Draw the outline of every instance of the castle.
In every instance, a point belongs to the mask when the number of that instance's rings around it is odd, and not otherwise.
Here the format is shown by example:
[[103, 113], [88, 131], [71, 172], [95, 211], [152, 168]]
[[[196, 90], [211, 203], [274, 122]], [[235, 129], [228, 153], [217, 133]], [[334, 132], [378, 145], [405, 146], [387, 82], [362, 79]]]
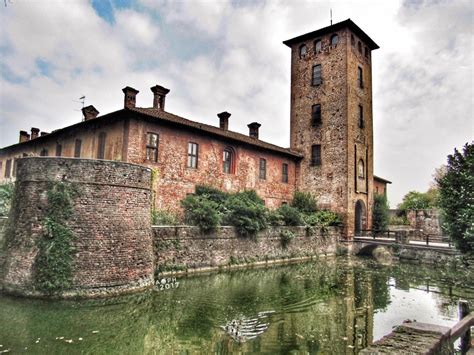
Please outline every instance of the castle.
[[0, 183], [14, 179], [17, 159], [28, 156], [55, 156], [115, 160], [144, 165], [156, 171], [154, 182], [155, 207], [159, 209], [179, 209], [179, 201], [194, 190], [196, 184], [207, 184], [226, 191], [256, 190], [268, 207], [275, 208], [290, 201], [296, 190], [307, 191], [315, 195], [321, 208], [330, 209], [344, 216], [345, 234], [349, 237], [362, 230], [371, 228], [371, 217], [374, 192], [385, 193], [388, 181], [374, 176], [371, 53], [379, 46], [352, 21], [348, 20], [284, 41], [291, 50], [291, 95], [290, 148], [281, 147], [259, 140], [260, 123], [249, 123], [249, 136], [228, 130], [230, 113], [222, 112], [218, 114], [219, 126], [213, 126], [190, 120], [165, 111], [165, 101], [170, 90], [158, 85], [152, 86], [153, 106], [148, 108], [135, 107], [136, 97], [139, 91], [128, 86], [123, 89], [124, 108], [101, 116], [94, 106], [83, 107], [84, 121], [52, 132], [39, 134], [40, 129], [32, 128], [30, 134], [21, 130], [19, 143], [0, 149]]

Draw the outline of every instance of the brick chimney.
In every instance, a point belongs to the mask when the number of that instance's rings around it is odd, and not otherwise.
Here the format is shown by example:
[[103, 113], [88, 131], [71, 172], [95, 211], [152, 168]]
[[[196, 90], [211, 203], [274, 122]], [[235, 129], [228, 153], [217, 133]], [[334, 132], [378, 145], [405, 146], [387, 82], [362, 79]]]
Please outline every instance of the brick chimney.
[[153, 108], [164, 110], [165, 108], [165, 100], [166, 96], [170, 91], [170, 89], [165, 88], [159, 85], [154, 86], [149, 89], [153, 92], [154, 96], [153, 103]]
[[228, 129], [228, 124], [229, 124], [228, 120], [231, 115], [231, 114], [225, 111], [223, 112], [217, 114], [217, 115], [219, 118], [219, 127], [224, 130], [227, 131]]
[[248, 124], [249, 130], [249, 135], [250, 137], [258, 139], [259, 135], [259, 127], [261, 127], [261, 124], [257, 123], [258, 122], [255, 122]]
[[96, 118], [98, 116], [99, 112], [93, 105], [89, 105], [89, 106], [82, 108], [82, 112], [84, 116], [84, 119], [85, 121]]
[[136, 96], [139, 92], [139, 91], [135, 89], [128, 86], [122, 89], [122, 90], [124, 94], [124, 108], [131, 108], [135, 107], [136, 103]]
[[31, 130], [31, 137], [30, 139], [32, 140], [38, 137], [40, 130], [41, 129], [37, 128], [32, 127]]
[[22, 143], [28, 141], [30, 139], [30, 135], [25, 131], [20, 131], [19, 134], [19, 143]]

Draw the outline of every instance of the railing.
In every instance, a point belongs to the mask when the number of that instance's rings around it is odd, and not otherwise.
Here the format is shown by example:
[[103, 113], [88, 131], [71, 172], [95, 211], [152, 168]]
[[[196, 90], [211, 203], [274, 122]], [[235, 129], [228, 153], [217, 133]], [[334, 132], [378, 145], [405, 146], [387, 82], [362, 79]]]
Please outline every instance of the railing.
[[[401, 244], [410, 244], [410, 241], [415, 241], [424, 242], [426, 246], [430, 246], [430, 242], [433, 247], [433, 244], [434, 243], [448, 243], [448, 248], [452, 248], [453, 246], [450, 238], [433, 234], [427, 234], [420, 230], [402, 231], [398, 231], [388, 230], [380, 232], [376, 232], [372, 230], [366, 229], [368, 230], [362, 230], [355, 235], [356, 238], [361, 237], [370, 238], [374, 240], [379, 239], [387, 239], [392, 240], [396, 243]], [[439, 247], [439, 245], [434, 245], [435, 246]]]
[[460, 350], [462, 354], [466, 354], [469, 349], [471, 345], [471, 332], [470, 328], [474, 325], [474, 313], [470, 313], [469, 304], [467, 301], [461, 300], [458, 305], [460, 321], [455, 325], [451, 328], [449, 336], [452, 345], [459, 337], [461, 339]]

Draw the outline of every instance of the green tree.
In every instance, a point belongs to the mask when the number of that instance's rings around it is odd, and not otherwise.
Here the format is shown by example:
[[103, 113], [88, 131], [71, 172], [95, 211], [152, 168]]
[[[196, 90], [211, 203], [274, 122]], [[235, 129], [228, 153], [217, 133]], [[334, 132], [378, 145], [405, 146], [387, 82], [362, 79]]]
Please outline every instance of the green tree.
[[12, 183], [6, 183], [1, 185], [0, 186], [0, 216], [4, 216], [8, 215], [10, 208], [11, 204], [11, 200], [13, 196], [14, 184]]
[[439, 203], [443, 212], [444, 222], [444, 227], [456, 245], [458, 249], [465, 253], [474, 253], [474, 143], [468, 144], [467, 142], [462, 153], [455, 149], [453, 154], [448, 156], [448, 162], [446, 174], [437, 181], [439, 188]]
[[434, 207], [432, 199], [428, 194], [416, 191], [409, 191], [403, 198], [402, 203], [398, 207], [401, 211], [416, 210], [429, 209]]
[[389, 208], [386, 197], [385, 195], [374, 194], [374, 205], [372, 214], [373, 228], [374, 232], [379, 233], [387, 230], [388, 225], [389, 221]]

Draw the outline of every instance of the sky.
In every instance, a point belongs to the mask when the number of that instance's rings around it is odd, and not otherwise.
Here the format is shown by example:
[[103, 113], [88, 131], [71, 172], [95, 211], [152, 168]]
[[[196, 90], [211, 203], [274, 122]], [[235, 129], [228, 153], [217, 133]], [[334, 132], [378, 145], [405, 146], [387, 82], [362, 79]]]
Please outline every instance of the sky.
[[190, 1], [146, 0], [40, 0], [34, 1], [8, 0], [0, 6], [0, 147], [18, 143], [19, 131], [37, 127], [47, 132], [79, 122], [82, 118], [80, 97], [85, 96], [85, 105], [93, 105], [103, 114], [123, 108], [122, 88], [128, 85], [139, 90], [136, 106], [151, 107], [153, 98], [149, 88], [157, 84], [171, 89], [166, 101], [166, 111], [194, 120], [218, 126], [217, 112], [230, 111], [229, 129], [248, 134], [247, 124], [254, 121], [261, 122], [260, 139], [285, 147], [289, 146], [290, 94], [290, 50], [281, 41], [330, 25], [330, 8], [334, 23], [350, 18], [381, 47], [372, 53], [375, 174], [391, 181], [388, 195], [391, 207], [395, 207], [409, 190], [427, 191], [436, 168], [446, 162], [446, 156], [473, 139], [473, 51], [474, 3], [470, 0], [312, 0], [272, 1], [226, 0]]

